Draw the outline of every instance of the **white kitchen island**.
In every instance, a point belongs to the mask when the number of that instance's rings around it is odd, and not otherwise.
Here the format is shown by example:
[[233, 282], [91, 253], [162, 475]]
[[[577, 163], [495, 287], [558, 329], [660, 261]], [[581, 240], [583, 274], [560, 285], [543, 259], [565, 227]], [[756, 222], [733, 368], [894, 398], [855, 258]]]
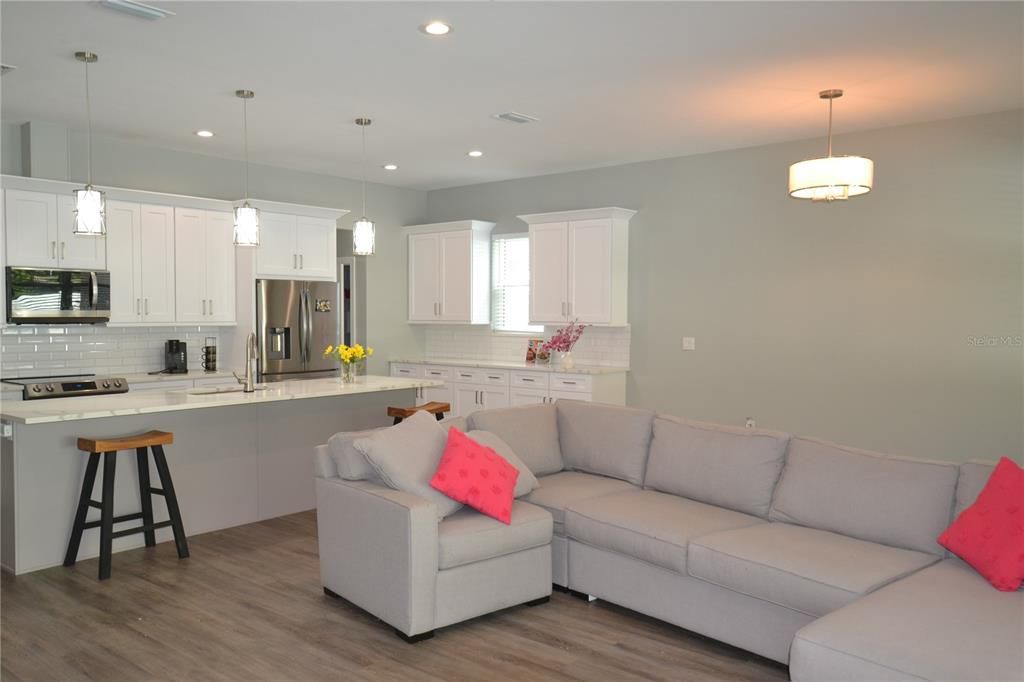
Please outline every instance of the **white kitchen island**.
[[[165, 448], [186, 531], [189, 536], [314, 508], [312, 449], [337, 432], [391, 424], [385, 409], [390, 405], [414, 405], [416, 389], [436, 387], [437, 381], [367, 375], [345, 385], [338, 378], [279, 382], [253, 393], [208, 389], [174, 390], [30, 401], [4, 401], [0, 408], [4, 431], [0, 460], [0, 561], [4, 570], [18, 574], [62, 564], [88, 455], [77, 450], [77, 438], [122, 436], [154, 429], [173, 432], [175, 443]], [[134, 455], [119, 454], [115, 486], [115, 515], [131, 513], [139, 510], [138, 482]], [[98, 529], [87, 529], [83, 537], [79, 559], [98, 556]], [[144, 545], [142, 535], [114, 539], [114, 552]], [[162, 498], [154, 497], [154, 513], [159, 521], [167, 517]], [[157, 542], [171, 540], [170, 528], [157, 531]], [[98, 499], [100, 483], [97, 479], [93, 500]]]

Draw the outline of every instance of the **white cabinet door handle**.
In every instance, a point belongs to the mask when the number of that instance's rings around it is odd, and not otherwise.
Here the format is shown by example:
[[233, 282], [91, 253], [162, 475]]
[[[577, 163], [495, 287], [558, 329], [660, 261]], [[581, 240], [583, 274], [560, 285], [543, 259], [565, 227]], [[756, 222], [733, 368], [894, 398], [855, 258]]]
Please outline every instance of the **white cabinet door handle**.
[[57, 259], [56, 246], [57, 242], [55, 241], [51, 241], [51, 258], [53, 259]]
[[136, 316], [141, 315], [141, 299], [137, 297], [136, 302]]
[[207, 312], [206, 307], [206, 299], [202, 299], [202, 315], [206, 317]]
[[148, 316], [149, 312], [148, 297], [147, 297], [145, 298], [144, 299], [144, 311], [146, 316]]
[[573, 313], [572, 312], [572, 303], [571, 301], [567, 303], [568, 316], [571, 317]]
[[213, 301], [211, 298], [209, 301], [209, 315], [211, 316], [214, 314]]
[[299, 258], [299, 269], [304, 269], [304, 255], [300, 253]]
[[298, 258], [297, 254], [293, 254], [293, 269], [298, 269]]
[[60, 247], [60, 259], [62, 262], [65, 258], [65, 252], [66, 242], [62, 241], [61, 240]]

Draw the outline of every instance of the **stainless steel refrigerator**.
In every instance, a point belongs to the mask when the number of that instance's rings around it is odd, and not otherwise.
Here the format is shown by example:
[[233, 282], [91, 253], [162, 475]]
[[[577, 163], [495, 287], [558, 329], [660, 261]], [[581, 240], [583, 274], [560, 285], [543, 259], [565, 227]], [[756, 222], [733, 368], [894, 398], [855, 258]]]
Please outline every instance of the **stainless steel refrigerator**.
[[322, 358], [326, 346], [336, 344], [339, 338], [338, 287], [336, 283], [287, 280], [256, 280], [256, 319], [258, 343], [257, 377], [260, 382], [271, 382], [292, 379], [319, 378], [339, 375], [335, 360]]

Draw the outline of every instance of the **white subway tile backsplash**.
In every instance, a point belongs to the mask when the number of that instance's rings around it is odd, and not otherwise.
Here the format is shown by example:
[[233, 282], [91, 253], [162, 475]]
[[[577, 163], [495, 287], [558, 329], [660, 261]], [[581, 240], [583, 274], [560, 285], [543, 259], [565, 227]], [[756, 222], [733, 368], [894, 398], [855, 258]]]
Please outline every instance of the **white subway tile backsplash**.
[[191, 327], [130, 327], [80, 326], [60, 327], [23, 325], [0, 328], [0, 374], [5, 377], [30, 376], [34, 374], [57, 373], [56, 371], [94, 373], [140, 373], [161, 369], [164, 365], [164, 342], [168, 339], [179, 339], [188, 343], [188, 363], [190, 369], [200, 370], [201, 348], [208, 337], [220, 338], [219, 328]]
[[[525, 357], [528, 338], [549, 338], [557, 329], [553, 327], [546, 328], [543, 333], [524, 335], [497, 334], [487, 327], [466, 327], [428, 326], [425, 332], [425, 357], [429, 359], [447, 358], [469, 360], [522, 361]], [[588, 327], [574, 349], [574, 354], [577, 364], [603, 366], [628, 367], [630, 350], [630, 327]]]

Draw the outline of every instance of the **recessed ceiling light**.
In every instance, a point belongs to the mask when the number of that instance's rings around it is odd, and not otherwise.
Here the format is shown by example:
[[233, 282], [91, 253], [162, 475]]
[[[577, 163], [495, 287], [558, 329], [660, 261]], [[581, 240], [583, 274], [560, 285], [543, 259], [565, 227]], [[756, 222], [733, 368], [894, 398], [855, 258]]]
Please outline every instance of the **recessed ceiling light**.
[[206, 130], [199, 130], [194, 133], [199, 137], [204, 138], [210, 138], [215, 135], [212, 131]]
[[445, 36], [453, 30], [449, 24], [439, 20], [433, 20], [422, 26], [421, 30], [425, 33], [432, 36]]
[[390, 171], [394, 171], [398, 169], [398, 165], [391, 163], [382, 166], [383, 169]]
[[468, 157], [478, 158], [483, 156], [483, 152], [479, 150], [472, 150], [467, 153]]

